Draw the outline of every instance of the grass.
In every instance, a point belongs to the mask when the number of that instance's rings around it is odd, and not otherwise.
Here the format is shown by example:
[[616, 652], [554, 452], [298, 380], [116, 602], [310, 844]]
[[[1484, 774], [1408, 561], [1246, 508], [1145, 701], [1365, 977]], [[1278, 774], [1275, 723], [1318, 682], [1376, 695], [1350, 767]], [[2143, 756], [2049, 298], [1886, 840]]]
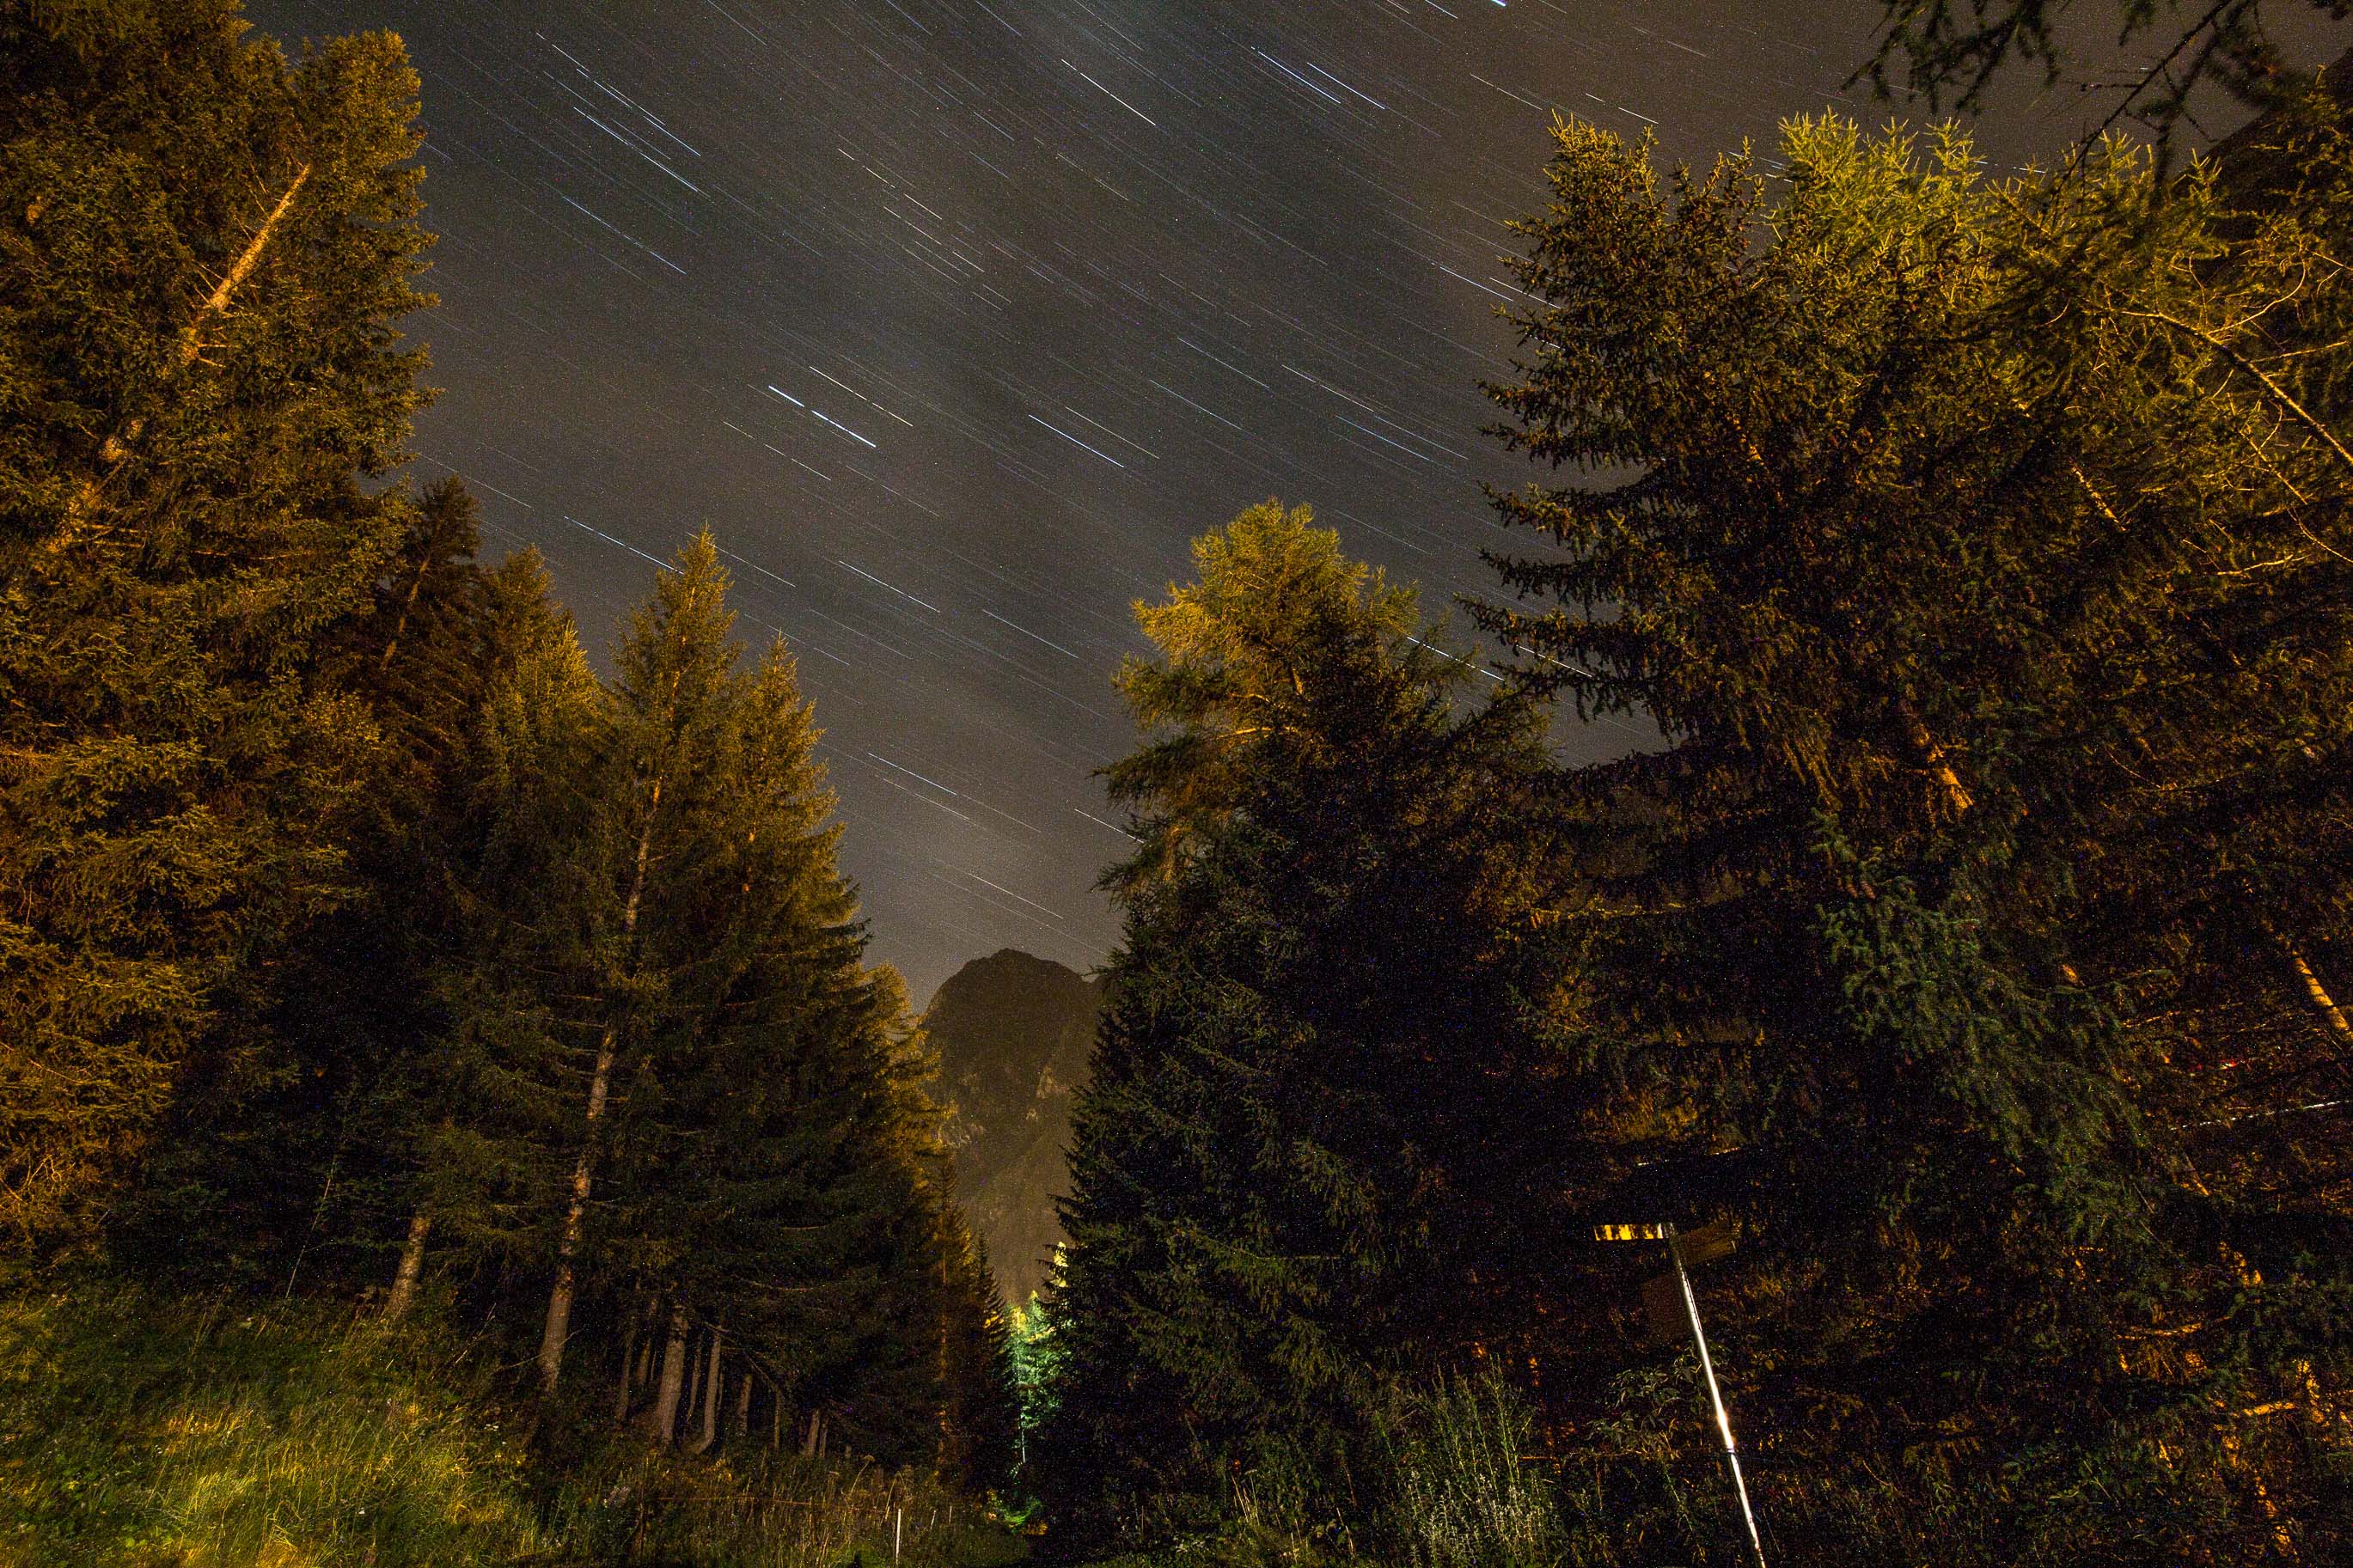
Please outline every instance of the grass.
[[1491, 1375], [1472, 1380], [1444, 1378], [1424, 1392], [1413, 1418], [1392, 1442], [1397, 1530], [1416, 1568], [1531, 1568], [1560, 1561], [1567, 1544], [1551, 1479], [1522, 1462], [1532, 1439], [1533, 1418], [1499, 1378]]
[[565, 1540], [588, 1562], [741, 1565], [744, 1568], [840, 1568], [892, 1563], [895, 1535], [902, 1568], [995, 1568], [1025, 1556], [1024, 1544], [966, 1499], [939, 1487], [933, 1478], [755, 1450], [738, 1458], [683, 1459], [630, 1444], [617, 1444], [563, 1489], [549, 1514]]
[[1357, 1492], [1344, 1500], [1313, 1483], [1305, 1468], [1276, 1447], [1264, 1451], [1257, 1468], [1233, 1476], [1230, 1510], [1208, 1529], [1180, 1532], [1155, 1548], [1093, 1563], [1089, 1568], [1558, 1568], [1587, 1560], [1562, 1514], [1560, 1489], [1547, 1469], [1525, 1460], [1534, 1436], [1532, 1414], [1500, 1377], [1489, 1373], [1470, 1378], [1440, 1377], [1398, 1388], [1377, 1422], [1375, 1449], [1357, 1476]]
[[904, 1568], [981, 1568], [1018, 1558], [1023, 1544], [930, 1478], [758, 1452], [691, 1460], [614, 1438], [564, 1477], [537, 1476], [480, 1350], [427, 1324], [387, 1333], [333, 1308], [301, 1302], [269, 1307], [158, 1297], [131, 1284], [90, 1281], [66, 1293], [0, 1298], [0, 1568], [398, 1568], [403, 1565], [661, 1563], [676, 1568], [824, 1568], [892, 1561], [892, 1526], [902, 1520]]

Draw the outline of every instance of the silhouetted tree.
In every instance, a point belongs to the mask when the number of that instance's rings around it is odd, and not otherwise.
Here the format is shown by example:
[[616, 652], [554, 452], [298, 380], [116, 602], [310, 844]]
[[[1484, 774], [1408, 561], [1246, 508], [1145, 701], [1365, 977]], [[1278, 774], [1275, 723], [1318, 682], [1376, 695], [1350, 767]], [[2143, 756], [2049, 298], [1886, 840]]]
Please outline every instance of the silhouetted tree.
[[1327, 1504], [1360, 1483], [1373, 1417], [1399, 1373], [1470, 1356], [1474, 1340], [1520, 1321], [1557, 1206], [1537, 1196], [1564, 1148], [1544, 1109], [1561, 1065], [1550, 1043], [1559, 1005], [1543, 914], [1553, 890], [1525, 795], [1543, 757], [1524, 704], [1470, 700], [1475, 669], [1436, 647], [1411, 594], [1341, 555], [1336, 536], [1270, 502], [1196, 543], [1199, 580], [1136, 612], [1156, 656], [1127, 665], [1119, 679], [1147, 740], [1108, 773], [1143, 847], [1109, 876], [1127, 918], [1092, 1073], [1076, 1111], [1068, 1252], [1053, 1306], [1056, 1408], [1033, 1451], [1060, 1496], [1092, 1500], [1076, 1519], [1119, 1520], [1230, 1504], [1229, 1466], [1274, 1467]]

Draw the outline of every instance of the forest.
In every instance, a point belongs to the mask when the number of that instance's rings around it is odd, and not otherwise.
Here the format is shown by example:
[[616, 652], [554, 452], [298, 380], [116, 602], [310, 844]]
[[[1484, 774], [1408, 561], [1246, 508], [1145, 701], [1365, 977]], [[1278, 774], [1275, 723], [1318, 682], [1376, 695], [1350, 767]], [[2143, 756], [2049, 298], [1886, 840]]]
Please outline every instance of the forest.
[[[870, 950], [794, 649], [738, 636], [722, 540], [691, 530], [617, 627], [581, 630], [530, 550], [493, 560], [465, 482], [410, 477], [427, 363], [397, 323], [428, 302], [417, 74], [389, 33], [331, 38], [290, 58], [224, 0], [0, 0], [0, 1563], [998, 1563], [1476, 1565], [2321, 1563], [2353, 1558], [2353, 56], [2315, 79], [2278, 71], [2248, 5], [2198, 25], [2178, 91], [2035, 169], [1997, 176], [1957, 122], [1879, 130], [1826, 114], [1694, 171], [1596, 124], [1557, 118], [1514, 240], [1515, 361], [1485, 392], [1525, 485], [1492, 489], [1491, 592], [1451, 607], [1353, 556], [1298, 497], [1204, 520], [1188, 579], [1134, 606], [1145, 647], [1115, 676], [1135, 742], [1101, 777], [1134, 842], [1102, 881], [1123, 923], [1071, 1129], [1062, 1246], [1039, 1292], [1012, 1307], [956, 1192], [935, 1058], [904, 983]], [[1877, 68], [1954, 101], [2056, 49], [2041, 5], [1896, 5]], [[2203, 153], [2173, 136], [2202, 71], [2259, 113]], [[1562, 762], [1563, 725], [1632, 720], [1646, 742], [1603, 763]]]

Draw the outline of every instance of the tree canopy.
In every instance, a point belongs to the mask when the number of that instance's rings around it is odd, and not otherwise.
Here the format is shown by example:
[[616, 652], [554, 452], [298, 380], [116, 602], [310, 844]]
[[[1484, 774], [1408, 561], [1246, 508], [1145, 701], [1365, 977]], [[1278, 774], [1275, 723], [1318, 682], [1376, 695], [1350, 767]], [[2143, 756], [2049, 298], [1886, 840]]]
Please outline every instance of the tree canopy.
[[105, 1209], [209, 1029], [252, 1008], [251, 985], [292, 931], [352, 896], [345, 837], [382, 732], [329, 650], [373, 610], [372, 591], [409, 531], [417, 502], [404, 491], [362, 488], [403, 458], [422, 358], [400, 345], [393, 322], [419, 304], [414, 75], [388, 36], [340, 38], [292, 66], [270, 44], [246, 39], [231, 0], [178, 5], [7, 6], [0, 12], [0, 1216], [17, 1250], [70, 1244]]
[[[2323, 1486], [2321, 1385], [2341, 1386], [2348, 1198], [2341, 1108], [2326, 1109], [2348, 1039], [2317, 977], [2348, 963], [2342, 773], [2353, 666], [2342, 369], [2345, 138], [2335, 124], [2284, 123], [2305, 182], [2293, 202], [2236, 208], [2211, 167], [2163, 182], [2147, 153], [2112, 140], [2073, 178], [1987, 179], [1960, 132], [1873, 137], [1833, 119], [1788, 127], [1778, 195], [1744, 158], [1662, 185], [1645, 148], [1579, 124], [1558, 129], [1549, 209], [1526, 224], [1520, 374], [1493, 389], [1513, 449], [1577, 479], [1497, 496], [1505, 520], [1567, 545], [1567, 559], [1496, 557], [1519, 602], [1482, 612], [1504, 639], [1545, 656], [1524, 674], [1591, 712], [1648, 713], [1665, 744], [1575, 778], [1613, 863], [1595, 859], [1594, 1037], [1630, 1087], [1609, 1128], [1676, 1215], [1736, 1215], [1745, 1248], [1723, 1331], [1741, 1402], [1759, 1426], [1788, 1539], [1864, 1494], [1937, 1521], [1946, 1551], [2004, 1562], [2025, 1551], [2097, 1562], [2264, 1540], [2273, 1526], [2246, 1494]], [[2309, 1401], [2313, 1426], [2270, 1419]]]

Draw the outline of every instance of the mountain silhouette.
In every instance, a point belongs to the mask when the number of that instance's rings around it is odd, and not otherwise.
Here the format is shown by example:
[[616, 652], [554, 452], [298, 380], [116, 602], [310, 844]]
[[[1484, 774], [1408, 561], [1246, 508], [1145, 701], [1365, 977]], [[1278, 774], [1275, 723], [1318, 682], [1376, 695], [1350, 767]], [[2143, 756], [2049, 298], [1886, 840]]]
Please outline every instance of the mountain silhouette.
[[1042, 1284], [1062, 1233], [1053, 1200], [1068, 1188], [1068, 1152], [1073, 1097], [1085, 1079], [1102, 998], [1102, 984], [1053, 962], [1008, 948], [966, 963], [937, 989], [925, 1014], [925, 1025], [941, 1063], [935, 1096], [955, 1109], [946, 1132], [955, 1152], [956, 1188], [966, 1215], [987, 1247], [1000, 1287], [1010, 1300], [1019, 1303]]

